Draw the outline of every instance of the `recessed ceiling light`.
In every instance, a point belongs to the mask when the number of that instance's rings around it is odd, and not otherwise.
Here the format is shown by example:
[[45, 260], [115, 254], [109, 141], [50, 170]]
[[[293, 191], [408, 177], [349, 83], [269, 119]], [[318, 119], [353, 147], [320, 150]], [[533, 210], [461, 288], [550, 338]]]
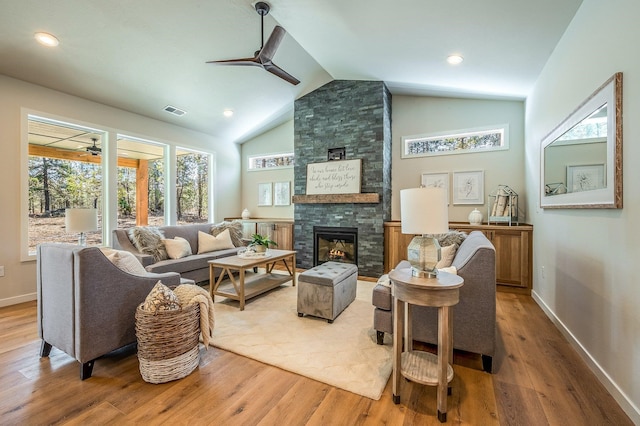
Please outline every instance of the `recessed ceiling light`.
[[234, 112], [234, 111], [230, 109], [226, 109], [223, 111], [223, 115], [226, 117], [230, 117], [233, 116]]
[[54, 47], [59, 45], [59, 41], [54, 35], [44, 32], [38, 32], [34, 34], [34, 37], [40, 44], [51, 47]]
[[449, 64], [456, 65], [462, 63], [464, 59], [462, 56], [458, 55], [450, 55], [447, 57], [447, 61]]

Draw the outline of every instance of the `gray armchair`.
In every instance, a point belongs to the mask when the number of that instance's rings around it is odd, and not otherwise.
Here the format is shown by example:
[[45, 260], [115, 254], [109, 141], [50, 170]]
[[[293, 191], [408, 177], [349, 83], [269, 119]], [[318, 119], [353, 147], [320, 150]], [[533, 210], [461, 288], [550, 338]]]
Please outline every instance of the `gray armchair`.
[[135, 312], [138, 305], [142, 302], [159, 279], [166, 285], [180, 285], [179, 273], [149, 274], [142, 276], [132, 275], [121, 270], [110, 262], [98, 247], [84, 247], [66, 244], [40, 244], [37, 250], [37, 310], [39, 335], [42, 340], [40, 356], [47, 357], [53, 345], [81, 363], [81, 380], [91, 377], [95, 360], [114, 350], [136, 342], [135, 327]]
[[[465, 281], [460, 290], [460, 302], [453, 307], [453, 347], [457, 349], [482, 355], [483, 371], [492, 372], [492, 364], [496, 342], [496, 293], [495, 248], [482, 232], [474, 231], [469, 234], [458, 250], [452, 264], [457, 268], [457, 272]], [[393, 327], [391, 288], [378, 283], [374, 289], [372, 302], [376, 307], [374, 314], [374, 328], [377, 332], [378, 344], [382, 344], [385, 332], [392, 333]], [[437, 345], [437, 308], [414, 306], [412, 310], [412, 331], [414, 340]], [[403, 261], [397, 267], [410, 267], [407, 261]]]

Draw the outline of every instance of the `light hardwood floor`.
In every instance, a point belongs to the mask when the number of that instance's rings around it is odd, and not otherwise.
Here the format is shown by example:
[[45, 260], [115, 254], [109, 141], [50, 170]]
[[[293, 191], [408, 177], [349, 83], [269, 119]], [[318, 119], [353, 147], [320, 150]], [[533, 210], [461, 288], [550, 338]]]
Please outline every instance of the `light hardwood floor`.
[[[390, 381], [378, 402], [215, 348], [202, 349], [199, 369], [184, 379], [160, 385], [146, 384], [139, 375], [137, 358], [131, 349], [118, 352], [96, 361], [93, 378], [83, 381], [79, 380], [79, 364], [54, 347], [49, 358], [39, 359], [40, 342], [37, 336], [35, 301], [0, 309], [0, 424], [7, 425], [186, 424], [195, 425], [436, 425], [436, 389], [403, 381], [401, 405], [392, 404]], [[498, 292], [498, 354], [494, 360], [494, 375], [480, 371], [481, 362], [478, 356], [455, 352], [453, 392], [448, 401], [448, 424], [476, 425], [628, 425], [633, 424], [558, 331], [529, 296]]]

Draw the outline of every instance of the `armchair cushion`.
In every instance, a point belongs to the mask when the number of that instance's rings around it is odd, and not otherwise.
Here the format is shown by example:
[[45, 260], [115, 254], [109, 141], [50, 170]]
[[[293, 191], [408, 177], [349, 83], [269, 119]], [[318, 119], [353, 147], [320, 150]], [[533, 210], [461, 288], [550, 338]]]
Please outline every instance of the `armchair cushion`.
[[101, 250], [112, 263], [121, 270], [134, 275], [143, 276], [149, 274], [146, 270], [134, 255], [128, 251], [111, 249], [107, 248], [102, 248]]

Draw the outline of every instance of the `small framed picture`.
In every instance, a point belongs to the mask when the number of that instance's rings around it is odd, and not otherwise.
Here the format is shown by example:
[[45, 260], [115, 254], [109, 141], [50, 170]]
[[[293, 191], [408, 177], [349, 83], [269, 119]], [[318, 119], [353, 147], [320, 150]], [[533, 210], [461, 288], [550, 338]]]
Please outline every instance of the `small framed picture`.
[[446, 192], [447, 196], [447, 204], [450, 204], [449, 185], [449, 175], [448, 171], [443, 173], [423, 173], [421, 176], [421, 185], [425, 187], [437, 187], [444, 188]]
[[272, 183], [258, 183], [258, 206], [272, 206]]
[[290, 187], [290, 181], [284, 182], [274, 182], [274, 206], [288, 206], [291, 204]]
[[339, 160], [344, 160], [346, 157], [346, 151], [345, 147], [340, 147], [342, 148], [332, 148], [328, 149], [328, 153], [327, 157], [328, 161]]
[[453, 172], [453, 204], [484, 204], [484, 171]]
[[605, 188], [605, 164], [593, 164], [591, 165], [581, 165], [567, 166], [567, 187], [569, 192], [579, 192]]

